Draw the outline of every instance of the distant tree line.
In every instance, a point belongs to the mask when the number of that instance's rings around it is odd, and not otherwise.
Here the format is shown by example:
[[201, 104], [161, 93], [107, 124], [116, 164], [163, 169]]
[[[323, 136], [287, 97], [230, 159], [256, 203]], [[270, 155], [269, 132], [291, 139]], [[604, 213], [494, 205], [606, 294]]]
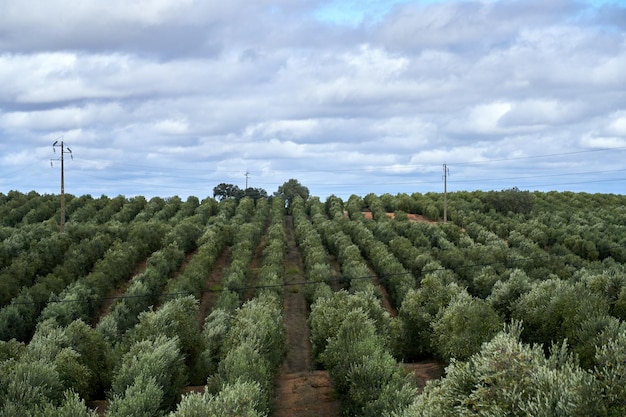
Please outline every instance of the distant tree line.
[[213, 188], [213, 197], [219, 200], [230, 199], [234, 199], [238, 201], [244, 197], [249, 197], [256, 201], [259, 199], [268, 197], [267, 191], [261, 188], [256, 188], [250, 187], [243, 189], [233, 184], [221, 183]]
[[[269, 198], [267, 191], [261, 188], [255, 188], [249, 187], [244, 190], [233, 184], [221, 183], [213, 188], [213, 197], [219, 200], [229, 199], [233, 199], [237, 201], [245, 197], [250, 197], [256, 202], [256, 200]], [[302, 198], [306, 201], [309, 196], [309, 189], [301, 184], [295, 179], [290, 179], [282, 185], [278, 187], [278, 189], [273, 196], [283, 198], [289, 207], [294, 199], [298, 196]]]

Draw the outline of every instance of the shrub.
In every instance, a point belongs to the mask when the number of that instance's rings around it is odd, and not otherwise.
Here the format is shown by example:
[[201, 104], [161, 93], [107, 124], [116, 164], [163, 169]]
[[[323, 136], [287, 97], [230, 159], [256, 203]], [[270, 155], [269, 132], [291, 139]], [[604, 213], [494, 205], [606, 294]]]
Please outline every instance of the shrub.
[[456, 284], [446, 285], [433, 275], [429, 275], [422, 280], [420, 288], [410, 291], [405, 298], [398, 315], [400, 330], [400, 339], [396, 344], [401, 346], [401, 355], [406, 358], [413, 358], [433, 352], [433, 331], [431, 326], [440, 310], [444, 309], [461, 290]]
[[448, 417], [482, 415], [487, 416], [501, 416], [506, 415], [532, 417], [537, 416], [580, 416], [603, 415], [593, 377], [579, 368], [564, 347], [553, 349], [551, 359], [547, 360], [541, 347], [522, 344], [518, 339], [522, 328], [516, 324], [509, 329], [498, 334], [477, 353], [466, 362], [452, 361], [446, 370], [446, 377], [428, 384], [421, 395], [417, 396], [411, 406], [401, 412], [395, 413], [394, 417]]
[[616, 417], [626, 415], [626, 392], [624, 389], [626, 382], [626, 330], [622, 327], [620, 333], [614, 338], [599, 346], [595, 355], [595, 372], [600, 388], [602, 402], [607, 409], [607, 415]]
[[231, 351], [243, 343], [247, 343], [269, 361], [270, 369], [277, 369], [284, 355], [285, 343], [285, 331], [281, 308], [276, 299], [265, 293], [265, 295], [257, 297], [243, 305], [236, 313], [231, 324], [231, 327], [224, 342], [223, 352]]
[[512, 319], [523, 321], [524, 325], [523, 341], [542, 344], [548, 346], [555, 342], [559, 343], [565, 339], [574, 340], [576, 331], [580, 328], [583, 322], [593, 317], [607, 315], [609, 310], [608, 301], [603, 297], [587, 289], [583, 283], [572, 284], [568, 282], [556, 279], [550, 279], [537, 284], [527, 293], [522, 296], [514, 305], [512, 309]]
[[9, 404], [13, 404], [20, 409], [35, 409], [42, 406], [47, 403], [59, 404], [63, 398], [63, 393], [64, 389], [60, 375], [55, 366], [51, 366], [49, 362], [44, 360], [33, 360], [16, 362], [11, 360], [0, 364], [0, 403]]
[[511, 272], [507, 281], [500, 280], [496, 281], [490, 294], [487, 299], [495, 310], [501, 315], [507, 319], [511, 317], [512, 308], [517, 300], [523, 295], [530, 291], [532, 287], [530, 280], [524, 271], [516, 269]]
[[446, 361], [455, 358], [459, 360], [465, 360], [480, 350], [482, 343], [488, 341], [502, 328], [503, 322], [489, 304], [483, 300], [475, 298], [463, 291], [456, 295], [447, 307], [440, 312], [432, 324], [434, 344], [434, 350], [439, 357]]
[[232, 417], [263, 417], [267, 415], [262, 409], [263, 398], [262, 397], [262, 391], [258, 383], [241, 381], [237, 381], [232, 384], [226, 385], [223, 388], [218, 394], [214, 395], [207, 392], [203, 394], [194, 393], [184, 396], [178, 406], [176, 412], [171, 414], [171, 417], [192, 417], [209, 416]]
[[160, 337], [176, 338], [181, 352], [185, 357], [192, 369], [195, 365], [198, 357], [204, 348], [203, 341], [199, 330], [197, 321], [199, 304], [197, 299], [192, 296], [187, 296], [174, 299], [167, 302], [157, 311], [149, 311], [141, 313], [138, 324], [129, 332], [127, 344], [131, 345], [144, 340], [154, 340]]
[[415, 390], [404, 377], [398, 365], [386, 348], [385, 340], [376, 333], [376, 325], [362, 309], [353, 309], [346, 314], [336, 334], [329, 339], [327, 347], [321, 355], [321, 360], [329, 371], [335, 389], [342, 398], [342, 406], [346, 414], [368, 417], [379, 416], [408, 406]]
[[[111, 394], [120, 397], [126, 394], [129, 387], [133, 386], [137, 380], [141, 381], [135, 388], [142, 391], [142, 386], [147, 387], [148, 382], [153, 378], [159, 388], [163, 390], [163, 396], [158, 408], [163, 409], [171, 408], [175, 403], [183, 387], [186, 383], [186, 369], [184, 365], [184, 357], [180, 351], [178, 338], [168, 338], [164, 336], [159, 336], [151, 340], [143, 340], [134, 344], [131, 348], [122, 358], [120, 370], [114, 375]], [[155, 395], [153, 390], [148, 392]]]
[[159, 385], [154, 377], [143, 374], [139, 374], [121, 395], [117, 393], [110, 401], [106, 413], [106, 417], [125, 417], [129, 416], [138, 417], [158, 417], [164, 415], [160, 408], [163, 401], [163, 388]]
[[316, 303], [311, 306], [311, 313], [309, 318], [309, 322], [311, 327], [311, 337], [313, 356], [314, 360], [320, 360], [319, 356], [325, 350], [329, 339], [335, 335], [338, 331], [347, 314], [351, 311], [356, 309], [360, 309], [365, 312], [375, 325], [377, 332], [384, 340], [388, 340], [388, 331], [390, 319], [389, 313], [382, 308], [380, 302], [372, 292], [368, 293], [361, 292], [354, 294], [350, 294], [343, 290], [338, 292], [333, 293], [331, 297], [321, 297]]

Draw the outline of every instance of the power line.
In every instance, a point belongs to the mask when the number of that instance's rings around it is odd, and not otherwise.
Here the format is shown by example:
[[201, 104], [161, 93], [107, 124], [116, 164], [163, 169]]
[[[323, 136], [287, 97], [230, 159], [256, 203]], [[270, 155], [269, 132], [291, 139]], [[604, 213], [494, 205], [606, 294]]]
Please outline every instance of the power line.
[[[626, 146], [621, 147], [601, 148], [576, 151], [533, 155], [517, 157], [485, 159], [478, 161], [460, 161], [449, 164], [454, 166], [485, 164], [500, 162], [505, 162], [519, 160], [524, 160], [562, 156], [575, 155], [590, 153], [625, 150]], [[394, 164], [390, 165], [384, 165], [363, 167], [359, 168], [329, 169], [314, 169], [308, 168], [304, 169], [300, 168], [286, 170], [289, 172], [309, 172], [313, 173], [324, 172], [328, 173], [349, 172], [379, 172], [382, 170], [394, 170], [410, 168], [431, 168], [436, 164]], [[108, 163], [106, 164], [142, 168], [149, 168], [159, 170], [191, 172], [208, 172], [204, 169], [182, 168], [167, 167], [151, 165], [133, 164], [109, 160], [84, 160], [88, 162]], [[228, 173], [237, 174], [240, 170], [234, 170], [230, 171], [219, 171], [219, 173]], [[282, 172], [280, 169], [275, 171]], [[210, 171], [215, 173], [216, 171]]]
[[[199, 294], [210, 293], [216, 293], [226, 291], [242, 292], [254, 290], [282, 288], [296, 286], [316, 285], [324, 283], [341, 283], [346, 282], [345, 277], [341, 276], [334, 278], [267, 285], [259, 285], [230, 288], [229, 287], [205, 289], [200, 291]], [[419, 276], [440, 271], [454, 271], [477, 268], [481, 268], [489, 266], [515, 264], [531, 261], [568, 256], [570, 254], [557, 255], [551, 254], [537, 256], [513, 258], [501, 261], [497, 261], [482, 263], [470, 263], [456, 267], [453, 270], [445, 267], [422, 269]], [[48, 300], [48, 303], [70, 303], [118, 300], [154, 297], [152, 294], [138, 294], [136, 295], [124, 295], [101, 297], [90, 297], [65, 300], [59, 299], [54, 299]], [[383, 280], [396, 276], [414, 275], [412, 272], [408, 272], [389, 274], [377, 275], [369, 275], [350, 278], [349, 281], [372, 280], [376, 278]], [[170, 298], [182, 295], [194, 295], [197, 293], [183, 292], [162, 293], [161, 298]], [[28, 301], [10, 303], [16, 305], [30, 305], [39, 303]], [[613, 245], [605, 249], [625, 248], [626, 245]]]

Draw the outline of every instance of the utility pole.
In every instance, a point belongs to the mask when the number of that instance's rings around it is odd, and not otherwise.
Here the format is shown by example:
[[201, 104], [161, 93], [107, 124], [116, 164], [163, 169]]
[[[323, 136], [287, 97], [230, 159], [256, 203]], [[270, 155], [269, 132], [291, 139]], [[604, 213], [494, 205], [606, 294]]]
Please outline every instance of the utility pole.
[[444, 183], [444, 213], [443, 220], [445, 224], [447, 221], [447, 177], [449, 174], [449, 169], [448, 169], [446, 164], [444, 162], [443, 166], [443, 170], [444, 174], [443, 173]]
[[[53, 152], [56, 153], [56, 147], [60, 148], [61, 155], [60, 158], [56, 159], [61, 161], [61, 185], [60, 208], [60, 232], [64, 234], [65, 222], [65, 207], [64, 184], [64, 153], [69, 153], [72, 160], [73, 160], [73, 155], [71, 149], [68, 147], [66, 147], [63, 141], [63, 137], [62, 136], [53, 142]], [[53, 166], [53, 161], [51, 158], [51, 166]], [[60, 144], [58, 139], [61, 139]]]

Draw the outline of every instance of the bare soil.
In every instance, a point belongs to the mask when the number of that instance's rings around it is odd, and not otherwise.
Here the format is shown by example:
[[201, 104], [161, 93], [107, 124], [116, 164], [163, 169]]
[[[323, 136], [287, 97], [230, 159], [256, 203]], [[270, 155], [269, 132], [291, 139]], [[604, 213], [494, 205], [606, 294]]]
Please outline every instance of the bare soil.
[[99, 310], [99, 313], [96, 322], [97, 323], [108, 314], [109, 310], [118, 298], [124, 294], [132, 282], [135, 277], [145, 271], [147, 267], [148, 257], [138, 264], [128, 280], [127, 280], [119, 287], [112, 290], [110, 294], [104, 299], [102, 304]]
[[397, 317], [397, 311], [390, 301], [390, 297], [384, 285], [382, 285], [378, 276], [372, 267], [368, 265], [369, 270], [372, 277], [373, 284], [378, 288], [382, 295], [382, 302], [383, 306], [389, 313], [393, 317]]
[[249, 267], [248, 276], [248, 288], [244, 292], [242, 296], [242, 300], [244, 303], [254, 298], [258, 291], [255, 287], [257, 285], [259, 269], [262, 265], [263, 261], [263, 252], [265, 248], [266, 244], [266, 230], [255, 250], [252, 260]]
[[284, 320], [287, 336], [287, 352], [277, 379], [276, 394], [273, 406], [273, 417], [313, 417], [321, 416], [330, 417], [339, 416], [339, 403], [334, 396], [332, 385], [327, 371], [312, 371], [311, 356], [310, 329], [307, 320], [309, 312], [302, 285], [297, 283], [304, 282], [302, 258], [294, 240], [293, 220], [290, 216], [286, 216], [284, 224], [288, 239], [288, 247], [285, 262], [285, 268], [286, 284], [294, 284], [286, 286], [283, 300]]
[[428, 381], [441, 378], [444, 374], [445, 369], [441, 363], [434, 361], [424, 361], [420, 362], [403, 364], [404, 369], [413, 376], [418, 389], [418, 393], [422, 391]]
[[216, 260], [210, 273], [207, 278], [203, 292], [201, 295], [199, 308], [198, 321], [200, 329], [203, 327], [205, 318], [208, 314], [211, 307], [215, 305], [219, 297], [220, 293], [219, 289], [223, 278], [223, 273], [230, 261], [231, 247], [226, 247]]
[[[438, 223], [422, 215], [410, 213], [407, 213], [407, 218], [408, 216], [409, 221], [418, 222], [422, 222], [429, 223], [433, 224]], [[369, 219], [373, 219], [373, 216], [371, 212], [367, 211], [363, 211], [362, 213], [365, 218]], [[394, 219], [395, 217], [395, 213], [391, 212], [386, 213], [386, 214], [389, 218]]]
[[[304, 277], [302, 258], [294, 238], [293, 219], [286, 215], [284, 223], [288, 239], [288, 246], [285, 261], [285, 288], [283, 300], [283, 316], [287, 338], [286, 355], [276, 380], [275, 397], [272, 404], [272, 417], [340, 417], [340, 404], [335, 395], [328, 371], [313, 369], [311, 356], [310, 329], [308, 324], [309, 308], [305, 298]], [[230, 248], [226, 248], [220, 255], [207, 279], [204, 291], [200, 299], [199, 324], [202, 325], [206, 316], [219, 297], [219, 291], [214, 291], [222, 282], [223, 272], [230, 260]], [[414, 378], [418, 393], [422, 391], [428, 381], [440, 378], [444, 373], [444, 368], [440, 363], [433, 361], [421, 361], [423, 362], [403, 364], [404, 369]], [[393, 317], [397, 312], [390, 303], [388, 293], [380, 283], [376, 274], [372, 271], [373, 281], [380, 289], [383, 295], [383, 304]], [[89, 405], [92, 409], [96, 409], [99, 416], [105, 416], [107, 401], [93, 401]], [[262, 262], [262, 253], [264, 242], [257, 249], [250, 269], [256, 269]], [[183, 392], [204, 392], [205, 386], [187, 386]], [[340, 269], [337, 261], [330, 255], [330, 261], [336, 276], [340, 276]], [[336, 291], [345, 286], [333, 279], [332, 287]], [[247, 291], [244, 300], [255, 294]], [[250, 282], [253, 287], [254, 274]], [[419, 219], [414, 221], [431, 221]]]

